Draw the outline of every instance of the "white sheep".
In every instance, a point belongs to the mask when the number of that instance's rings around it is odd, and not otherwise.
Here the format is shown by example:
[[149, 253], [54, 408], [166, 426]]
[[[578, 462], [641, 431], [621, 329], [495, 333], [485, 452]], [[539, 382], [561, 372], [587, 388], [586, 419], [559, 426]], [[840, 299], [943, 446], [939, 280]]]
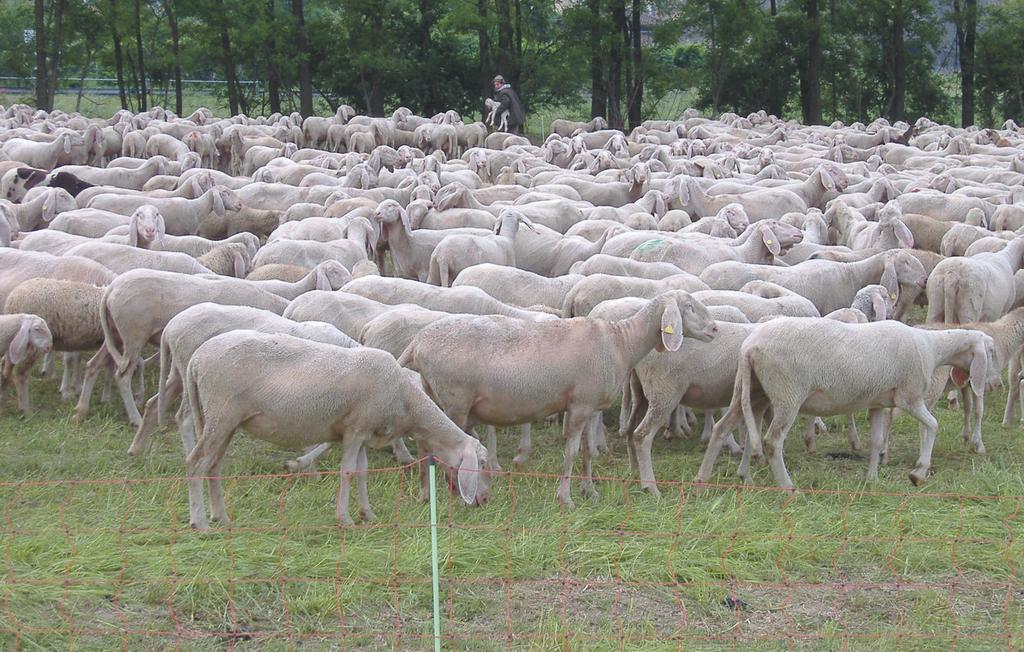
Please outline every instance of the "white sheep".
[[515, 242], [520, 223], [530, 229], [534, 229], [532, 222], [521, 213], [511, 209], [503, 212], [495, 226], [495, 233], [485, 236], [465, 234], [455, 234], [447, 236], [438, 243], [431, 255], [427, 283], [448, 287], [463, 269], [477, 264], [488, 263], [513, 267], [516, 265]]
[[[0, 315], [0, 353], [4, 354], [2, 381], [13, 377], [19, 404], [19, 410], [26, 415], [30, 412], [28, 379], [33, 364], [39, 355], [48, 353], [52, 346], [52, 335], [44, 319], [36, 315], [19, 313]], [[3, 381], [0, 385], [0, 408], [4, 397]]]
[[[188, 477], [211, 476], [212, 519], [226, 524], [228, 520], [219, 478], [224, 452], [234, 432], [241, 427], [252, 436], [291, 448], [341, 440], [342, 458], [337, 516], [342, 525], [353, 524], [348, 509], [350, 479], [356, 472], [366, 477], [366, 445], [380, 446], [405, 433], [417, 440], [421, 451], [431, 452], [457, 473], [459, 493], [468, 504], [481, 504], [489, 498], [489, 480], [486, 451], [480, 443], [459, 429], [422, 391], [411, 383], [389, 353], [363, 347], [347, 349], [282, 335], [234, 331], [213, 338], [198, 348], [188, 364], [185, 381], [199, 439], [186, 459]], [[190, 525], [201, 530], [209, 528], [200, 484], [197, 491], [190, 485]], [[364, 484], [360, 483], [358, 499], [361, 517], [373, 519]], [[280, 378], [295, 374], [296, 368], [302, 371], [292, 382], [281, 384]], [[260, 410], [261, 419], [248, 418], [253, 408]], [[226, 358], [234, 361], [230, 368], [222, 364]], [[311, 410], [310, 396], [319, 397]], [[234, 369], [248, 369], [252, 372], [237, 374]]]

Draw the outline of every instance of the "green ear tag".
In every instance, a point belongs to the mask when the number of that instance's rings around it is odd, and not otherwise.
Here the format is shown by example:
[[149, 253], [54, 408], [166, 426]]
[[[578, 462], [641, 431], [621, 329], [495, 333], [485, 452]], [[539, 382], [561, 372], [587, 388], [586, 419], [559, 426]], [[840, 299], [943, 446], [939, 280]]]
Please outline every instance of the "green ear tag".
[[663, 329], [664, 334], [665, 333], [669, 335], [674, 334], [674, 330], [672, 326], [671, 325], [667, 326]]

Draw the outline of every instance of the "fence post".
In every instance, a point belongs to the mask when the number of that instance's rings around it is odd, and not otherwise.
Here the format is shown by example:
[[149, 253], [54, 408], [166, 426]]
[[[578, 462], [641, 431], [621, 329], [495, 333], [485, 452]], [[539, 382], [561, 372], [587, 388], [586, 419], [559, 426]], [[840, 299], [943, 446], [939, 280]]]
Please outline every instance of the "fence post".
[[438, 527], [436, 499], [435, 462], [433, 455], [429, 456], [429, 489], [431, 536], [432, 589], [433, 595], [433, 622], [434, 648], [435, 652], [440, 652], [441, 648], [440, 627], [439, 565], [438, 544]]

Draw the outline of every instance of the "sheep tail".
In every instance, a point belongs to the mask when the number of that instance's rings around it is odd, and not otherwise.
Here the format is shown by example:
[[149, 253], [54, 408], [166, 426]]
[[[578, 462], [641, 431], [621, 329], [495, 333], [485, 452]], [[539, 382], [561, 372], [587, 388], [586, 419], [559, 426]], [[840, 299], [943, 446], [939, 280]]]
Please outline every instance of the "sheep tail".
[[752, 372], [750, 356], [750, 351], [745, 350], [741, 352], [734, 391], [734, 396], [739, 396], [740, 403], [748, 434], [747, 443], [751, 451], [751, 457], [755, 459], [763, 456], [763, 450], [760, 429], [754, 416], [751, 404], [751, 392]]
[[104, 337], [104, 344], [116, 365], [116, 370], [118, 374], [122, 374], [126, 372], [130, 361], [117, 347], [117, 343], [120, 339], [116, 326], [113, 322], [113, 318], [106, 300], [106, 296], [104, 296], [100, 312], [100, 321], [101, 327]]

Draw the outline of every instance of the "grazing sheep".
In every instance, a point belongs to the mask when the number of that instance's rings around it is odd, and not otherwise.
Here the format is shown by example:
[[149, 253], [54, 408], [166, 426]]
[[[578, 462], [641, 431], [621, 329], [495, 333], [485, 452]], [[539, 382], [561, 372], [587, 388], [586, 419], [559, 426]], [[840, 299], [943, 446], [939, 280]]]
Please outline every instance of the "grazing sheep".
[[[210, 477], [212, 520], [228, 523], [220, 482], [223, 455], [232, 436], [239, 427], [261, 439], [292, 448], [340, 440], [342, 451], [341, 477], [336, 514], [341, 525], [353, 524], [348, 508], [351, 475], [365, 476], [367, 465], [364, 446], [381, 446], [406, 433], [419, 443], [421, 452], [431, 452], [457, 473], [459, 493], [468, 504], [482, 504], [490, 496], [486, 451], [479, 442], [458, 428], [420, 389], [412, 384], [389, 353], [367, 348], [345, 349], [279, 334], [234, 331], [212, 338], [197, 349], [188, 364], [185, 382], [199, 440], [186, 458], [188, 477]], [[208, 528], [201, 484], [189, 487], [190, 524], [201, 531]], [[358, 501], [361, 515], [366, 521], [373, 518], [363, 481], [359, 481]], [[280, 383], [281, 377], [296, 376], [293, 382]], [[222, 363], [229, 358], [234, 363], [228, 368]], [[252, 370], [248, 373], [235, 373], [236, 369]]]
[[587, 317], [534, 323], [494, 316], [453, 316], [433, 323], [422, 330], [398, 359], [400, 364], [420, 373], [426, 391], [460, 427], [467, 431], [477, 423], [499, 426], [522, 424], [564, 411], [565, 458], [557, 498], [568, 507], [573, 507], [569, 484], [576, 450], [582, 450], [585, 492], [594, 494], [588, 446], [580, 446], [583, 429], [594, 413], [610, 406], [624, 384], [629, 370], [656, 346], [673, 352], [681, 346], [684, 335], [706, 341], [713, 338], [717, 329], [706, 308], [683, 291], [670, 291], [650, 300], [647, 306], [630, 319], [612, 322]]
[[48, 353], [52, 346], [52, 335], [44, 319], [36, 315], [20, 313], [0, 315], [0, 351], [3, 355], [3, 370], [0, 385], [0, 409], [4, 398], [3, 385], [13, 376], [20, 411], [24, 414], [30, 413], [28, 378], [32, 367], [39, 355]]

